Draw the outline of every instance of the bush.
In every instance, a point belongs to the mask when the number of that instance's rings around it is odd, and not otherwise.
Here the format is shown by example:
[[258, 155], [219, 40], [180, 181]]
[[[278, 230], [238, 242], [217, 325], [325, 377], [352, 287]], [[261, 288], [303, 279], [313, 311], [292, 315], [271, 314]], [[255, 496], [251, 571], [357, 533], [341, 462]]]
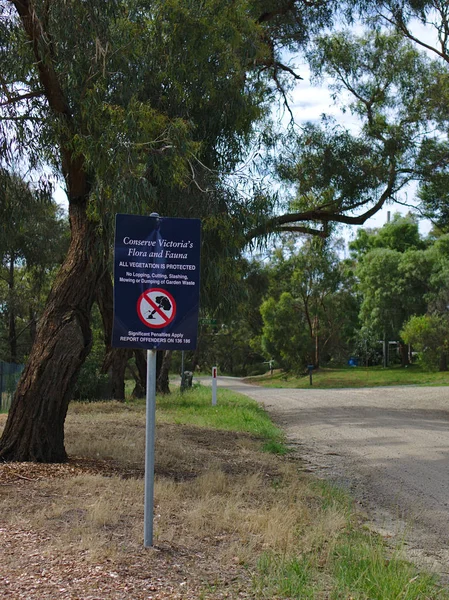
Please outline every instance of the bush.
[[263, 375], [268, 371], [268, 366], [269, 365], [261, 363], [263, 364], [259, 364], [251, 365], [248, 369], [248, 376], [254, 376]]
[[401, 336], [406, 344], [412, 344], [419, 354], [421, 362], [424, 368], [428, 370], [447, 370], [447, 358], [449, 351], [449, 323], [447, 317], [439, 315], [412, 316], [401, 331]]

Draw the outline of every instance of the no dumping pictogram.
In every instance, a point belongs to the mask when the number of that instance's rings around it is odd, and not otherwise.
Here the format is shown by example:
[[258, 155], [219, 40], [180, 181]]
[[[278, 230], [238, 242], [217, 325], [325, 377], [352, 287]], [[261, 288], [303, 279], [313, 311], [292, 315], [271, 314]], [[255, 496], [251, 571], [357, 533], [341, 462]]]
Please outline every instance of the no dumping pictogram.
[[168, 291], [158, 288], [151, 288], [140, 295], [137, 304], [137, 312], [140, 319], [146, 326], [157, 329], [164, 328], [172, 322], [176, 314], [176, 303], [173, 297]]

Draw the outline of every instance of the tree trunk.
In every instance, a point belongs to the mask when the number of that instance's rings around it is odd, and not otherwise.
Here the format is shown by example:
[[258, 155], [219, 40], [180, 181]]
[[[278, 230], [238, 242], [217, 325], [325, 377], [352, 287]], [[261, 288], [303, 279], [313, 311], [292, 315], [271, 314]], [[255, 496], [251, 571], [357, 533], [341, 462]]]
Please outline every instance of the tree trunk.
[[172, 352], [167, 350], [168, 351], [161, 352], [162, 358], [160, 369], [158, 374], [156, 388], [158, 393], [166, 394], [170, 394], [169, 383], [169, 371], [171, 363], [172, 356]]
[[110, 347], [103, 362], [101, 373], [108, 374], [109, 380], [107, 398], [117, 400], [121, 402], [125, 402], [125, 375], [128, 361], [132, 355], [132, 350], [127, 348], [114, 348]]
[[200, 367], [200, 364], [201, 352], [203, 344], [203, 336], [200, 328], [199, 334], [198, 332], [197, 346], [195, 350], [193, 352], [191, 364], [191, 369], [194, 374]]
[[29, 310], [29, 319], [30, 327], [29, 325], [31, 343], [33, 344], [35, 340], [37, 331], [36, 328], [36, 315], [32, 307], [30, 307]]
[[59, 147], [62, 169], [68, 192], [71, 239], [69, 250], [56, 279], [39, 323], [35, 340], [26, 366], [21, 376], [0, 443], [0, 460], [47, 462], [61, 462], [67, 459], [64, 443], [64, 423], [69, 402], [81, 367], [90, 350], [92, 342], [90, 316], [96, 288], [102, 269], [104, 251], [96, 224], [88, 219], [87, 207], [91, 184], [85, 157], [74, 151], [74, 137], [80, 133], [79, 123], [75, 121], [50, 49], [49, 38], [31, 0], [12, 0], [35, 58], [36, 72], [50, 109], [57, 122], [55, 133], [59, 136]]
[[0, 443], [0, 460], [47, 462], [61, 462], [67, 459], [64, 443], [64, 423], [68, 406], [79, 371], [91, 347], [90, 314], [99, 277], [101, 273], [103, 252], [99, 246], [95, 223], [89, 221], [86, 211], [88, 194], [81, 197], [73, 198], [69, 205], [71, 229], [71, 242], [67, 256], [59, 272], [49, 297], [46, 308], [39, 323], [36, 338], [27, 364], [20, 380]]
[[401, 360], [401, 366], [404, 367], [408, 366], [410, 364], [408, 346], [402, 342], [400, 340], [399, 345], [399, 349]]
[[133, 391], [133, 397], [140, 398], [144, 398], [146, 395], [146, 374], [147, 366], [146, 355], [143, 349], [135, 349], [134, 353], [138, 376], [136, 380], [136, 385]]
[[[124, 402], [125, 400], [125, 375], [127, 363], [132, 355], [132, 350], [125, 348], [113, 348], [111, 345], [113, 325], [113, 287], [110, 274], [107, 269], [100, 279], [96, 292], [96, 299], [102, 318], [106, 351], [101, 370], [102, 373], [109, 375], [108, 397]], [[105, 256], [105, 265], [108, 259]]]
[[318, 315], [315, 315], [314, 322], [314, 326], [315, 348], [315, 364], [316, 368], [319, 368], [320, 364], [320, 358], [319, 337], [319, 324]]
[[383, 368], [387, 368], [389, 363], [389, 346], [388, 341], [386, 337], [386, 334], [384, 334], [383, 345]]
[[[169, 371], [171, 363], [171, 351], [158, 351], [156, 357], [156, 390], [160, 393], [170, 393], [169, 384]], [[145, 397], [146, 391], [146, 376], [147, 364], [145, 351], [137, 348], [134, 352], [137, 370], [134, 374], [136, 381], [136, 385], [132, 395], [138, 398]]]
[[14, 255], [11, 253], [10, 261], [8, 281], [9, 302], [8, 303], [8, 326], [9, 358], [9, 362], [13, 363], [17, 363], [17, 338], [16, 331], [14, 285]]
[[444, 352], [442, 352], [440, 356], [439, 367], [439, 371], [447, 371], [448, 369], [448, 355]]

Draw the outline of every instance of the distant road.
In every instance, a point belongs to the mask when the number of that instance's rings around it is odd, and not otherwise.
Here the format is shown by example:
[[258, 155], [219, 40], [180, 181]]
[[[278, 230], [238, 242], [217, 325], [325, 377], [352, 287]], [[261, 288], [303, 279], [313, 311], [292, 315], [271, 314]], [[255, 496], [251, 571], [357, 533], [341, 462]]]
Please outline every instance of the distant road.
[[346, 485], [375, 522], [380, 530], [389, 535], [399, 534], [408, 540], [410, 553], [449, 574], [449, 387], [420, 387], [410, 386], [374, 388], [321, 390], [315, 389], [270, 389], [246, 384], [239, 379], [219, 377], [218, 385], [240, 392], [262, 403], [275, 420], [286, 432], [289, 442], [296, 447], [311, 469], [319, 475]]

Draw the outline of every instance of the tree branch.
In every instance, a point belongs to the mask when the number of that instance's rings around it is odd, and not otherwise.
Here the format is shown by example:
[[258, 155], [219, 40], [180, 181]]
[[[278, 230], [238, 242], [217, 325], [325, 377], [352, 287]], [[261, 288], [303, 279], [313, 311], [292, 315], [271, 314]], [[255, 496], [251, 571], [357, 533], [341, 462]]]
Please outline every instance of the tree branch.
[[81, 155], [75, 155], [70, 146], [70, 131], [73, 127], [71, 110], [54, 66], [54, 60], [51, 49], [51, 41], [36, 13], [32, 0], [10, 0], [17, 10], [25, 31], [32, 45], [40, 81], [43, 91], [51, 109], [55, 114], [64, 120], [68, 128], [67, 138], [62, 140], [60, 145], [62, 168], [69, 192], [69, 202], [86, 201], [86, 193], [89, 188], [85, 166], [85, 157]]
[[48, 46], [47, 37], [32, 5], [31, 0], [11, 0], [17, 11], [21, 19], [25, 31], [33, 46], [33, 52], [37, 63], [36, 65], [44, 91], [50, 106], [55, 112], [70, 119], [70, 110], [63, 91], [51, 61], [44, 58], [46, 58], [42, 53], [42, 48]]
[[406, 25], [402, 19], [397, 19], [391, 18], [384, 14], [381, 14], [381, 17], [386, 21], [395, 27], [406, 37], [420, 46], [436, 54], [440, 57], [447, 62], [449, 62], [449, 56], [445, 51], [441, 51], [437, 48], [427, 43], [413, 35]]
[[[328, 233], [326, 225], [331, 222], [335, 222], [350, 225], [361, 225], [380, 210], [384, 204], [392, 195], [395, 190], [396, 176], [396, 169], [393, 159], [390, 166], [390, 171], [388, 181], [385, 189], [378, 200], [372, 207], [372, 208], [357, 216], [350, 216], [337, 211], [327, 210], [322, 210], [321, 206], [307, 211], [296, 213], [289, 213], [277, 216], [267, 220], [264, 224], [255, 228], [249, 232], [246, 237], [248, 242], [256, 237], [273, 233], [280, 233], [284, 231], [295, 231], [312, 235], [318, 235], [321, 237], [327, 237]], [[324, 226], [323, 230], [319, 230], [298, 225], [298, 222], [310, 221], [321, 222]], [[351, 207], [346, 210], [352, 210], [356, 207]], [[359, 205], [368, 204], [366, 202]]]
[[30, 92], [25, 94], [16, 96], [10, 96], [7, 101], [1, 102], [0, 103], [0, 107], [2, 106], [6, 106], [29, 99], [42, 96], [44, 95], [44, 92]]
[[274, 61], [274, 66], [276, 70], [282, 70], [289, 73], [290, 74], [297, 80], [303, 80], [303, 77], [302, 77], [298, 74], [290, 67], [289, 66], [284, 64], [277, 61]]
[[290, 225], [292, 226], [288, 226], [282, 227], [278, 230], [280, 233], [285, 232], [289, 232], [300, 233], [320, 237], [324, 239], [328, 236], [328, 232], [324, 229], [320, 230], [311, 228], [312, 227]]
[[[297, 0], [290, 0], [282, 6], [280, 6], [275, 9], [271, 11], [267, 11], [261, 14], [259, 18], [257, 19], [257, 23], [261, 23], [268, 22], [279, 16], [285, 15], [289, 12], [294, 10]], [[302, 4], [307, 7], [314, 8], [325, 4], [325, 0], [302, 0]], [[282, 4], [279, 1], [278, 4]]]
[[275, 17], [284, 15], [294, 9], [297, 0], [291, 0], [283, 6], [281, 6], [276, 9], [271, 11], [267, 11], [260, 16], [257, 20], [257, 23], [261, 24], [262, 23], [268, 22], [275, 18]]

